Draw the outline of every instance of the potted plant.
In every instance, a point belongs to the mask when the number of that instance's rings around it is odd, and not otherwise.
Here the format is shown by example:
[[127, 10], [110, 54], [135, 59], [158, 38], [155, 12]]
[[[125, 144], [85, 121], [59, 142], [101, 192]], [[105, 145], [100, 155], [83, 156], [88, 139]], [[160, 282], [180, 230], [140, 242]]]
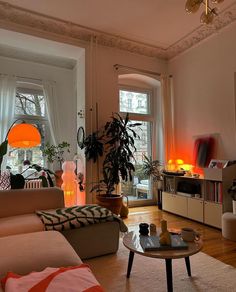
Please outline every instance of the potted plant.
[[236, 215], [236, 181], [234, 181], [232, 186], [228, 189], [228, 193], [231, 194], [232, 200], [233, 210], [233, 214]]
[[142, 125], [139, 123], [132, 123], [129, 119], [128, 113], [124, 119], [117, 113], [113, 113], [111, 120], [107, 122], [101, 130], [93, 133], [86, 138], [82, 147], [85, 148], [85, 155], [87, 160], [92, 160], [96, 163], [101, 155], [104, 158], [102, 166], [102, 178], [91, 190], [97, 193], [96, 198], [99, 204], [109, 209], [114, 213], [119, 215], [122, 203], [122, 196], [119, 194], [115, 194], [114, 192], [121, 181], [127, 182], [132, 180], [132, 176], [135, 169], [134, 164], [134, 154], [136, 150], [135, 143], [135, 139], [139, 139], [139, 137], [135, 131], [135, 127]]
[[152, 178], [154, 183], [158, 183], [157, 184], [158, 195], [157, 204], [160, 210], [162, 210], [162, 193], [163, 175], [163, 167], [162, 163], [158, 160], [152, 160], [152, 158], [145, 155], [144, 156], [143, 164], [142, 168], [143, 174], [147, 176]]
[[45, 147], [43, 150], [43, 156], [45, 156], [46, 157], [48, 162], [51, 163], [57, 162], [59, 165], [60, 169], [55, 171], [56, 177], [56, 185], [59, 187], [61, 187], [62, 183], [62, 181], [61, 177], [63, 172], [62, 169], [62, 164], [65, 160], [64, 156], [66, 152], [67, 153], [70, 153], [70, 144], [64, 141], [56, 145], [51, 145], [48, 143], [46, 143]]

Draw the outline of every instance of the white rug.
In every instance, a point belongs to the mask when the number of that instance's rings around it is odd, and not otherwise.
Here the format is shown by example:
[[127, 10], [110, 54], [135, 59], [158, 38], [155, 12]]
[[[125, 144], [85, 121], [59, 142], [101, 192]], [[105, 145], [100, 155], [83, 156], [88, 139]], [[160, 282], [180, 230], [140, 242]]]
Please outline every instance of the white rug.
[[[86, 261], [89, 265], [100, 283], [107, 292], [150, 292], [159, 291], [157, 292], [167, 291], [166, 284], [165, 261], [163, 260], [149, 258], [135, 254], [130, 278], [126, 279], [126, 274], [129, 252], [121, 243], [118, 253], [116, 254], [100, 257]], [[236, 292], [236, 269], [217, 260], [201, 252], [190, 257], [192, 277], [188, 277], [184, 259], [172, 260], [173, 276], [173, 286], [175, 292], [198, 292], [202, 291], [211, 292]]]

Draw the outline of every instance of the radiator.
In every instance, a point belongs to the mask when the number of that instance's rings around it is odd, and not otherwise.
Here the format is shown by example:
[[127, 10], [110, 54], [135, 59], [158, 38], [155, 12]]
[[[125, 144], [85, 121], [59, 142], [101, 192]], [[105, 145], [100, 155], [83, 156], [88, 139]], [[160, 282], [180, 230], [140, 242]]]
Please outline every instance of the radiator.
[[30, 188], [31, 190], [31, 188], [35, 189], [42, 188], [42, 180], [40, 179], [32, 179], [34, 180], [29, 180], [25, 181], [25, 185], [24, 188], [28, 189]]

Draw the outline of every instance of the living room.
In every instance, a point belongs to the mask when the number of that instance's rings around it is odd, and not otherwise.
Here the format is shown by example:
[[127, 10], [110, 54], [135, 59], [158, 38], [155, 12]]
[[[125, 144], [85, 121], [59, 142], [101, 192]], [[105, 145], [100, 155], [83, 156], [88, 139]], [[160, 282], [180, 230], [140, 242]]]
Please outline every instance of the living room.
[[[200, 17], [205, 5], [200, 0], [198, 13], [187, 14], [185, 10], [186, 1], [177, 4], [172, 1], [151, 1], [150, 6], [145, 4], [137, 9], [138, 3], [114, 3], [112, 8], [105, 0], [98, 4], [89, 1], [86, 5], [80, 1], [78, 3], [61, 1], [58, 5], [53, 1], [23, 1], [11, 0], [0, 2], [0, 75], [16, 76], [18, 89], [26, 88], [19, 94], [26, 94], [30, 83], [35, 85], [29, 89], [35, 93], [40, 88], [47, 92], [57, 90], [50, 108], [51, 116], [48, 120], [46, 115], [42, 120], [47, 127], [45, 132], [41, 133], [42, 144], [67, 141], [70, 145], [70, 151], [65, 160], [72, 160], [77, 155], [77, 171], [83, 173], [82, 188], [77, 188], [76, 203], [80, 205], [96, 203], [96, 194], [90, 192], [92, 185], [101, 179], [102, 162], [86, 161], [83, 151], [77, 145], [77, 130], [82, 127], [85, 131], [85, 137], [102, 128], [115, 112], [124, 114], [130, 110], [130, 119], [144, 123], [137, 152], [152, 156], [152, 160], [160, 160], [167, 169], [168, 161], [180, 159], [189, 165], [193, 164], [193, 155], [197, 139], [215, 137], [214, 154], [211, 159], [231, 162], [235, 160], [236, 129], [235, 98], [236, 69], [235, 46], [235, 1], [225, 0], [215, 4], [209, 1], [210, 6], [219, 8], [219, 15], [214, 17], [213, 25], [200, 24]], [[159, 229], [162, 219], [167, 220], [168, 226], [173, 232], [184, 227], [190, 227], [201, 233], [203, 241], [203, 252], [191, 257], [193, 279], [201, 277], [197, 284], [201, 292], [205, 289], [222, 291], [227, 280], [232, 291], [234, 269], [226, 265], [236, 266], [236, 259], [233, 251], [236, 246], [234, 241], [222, 237], [222, 226], [207, 223], [203, 225], [207, 212], [203, 207], [202, 220], [187, 220], [193, 215], [188, 216], [170, 211], [164, 201], [164, 211], [157, 207], [159, 191], [153, 187], [151, 179], [134, 174], [134, 179], [131, 186], [127, 184], [121, 191], [128, 194], [129, 206], [129, 216], [124, 221], [130, 231], [138, 230], [140, 223], [156, 224]], [[153, 291], [154, 287], [160, 284], [160, 291], [166, 291], [165, 267], [160, 259], [160, 270], [154, 270], [156, 261], [135, 254], [131, 277], [126, 279], [129, 250], [123, 246], [122, 239], [117, 256], [104, 256], [88, 260], [92, 271], [106, 291]], [[183, 267], [173, 262], [173, 279], [174, 291], [196, 291]], [[128, 94], [138, 93], [140, 102], [148, 96], [146, 100], [148, 115], [132, 112]], [[212, 256], [206, 266], [209, 271], [216, 265], [219, 270], [207, 278], [218, 278], [214, 284], [210, 281], [206, 284], [203, 274], [199, 274], [203, 268], [198, 261], [207, 262], [205, 254]], [[228, 198], [224, 203], [223, 213], [232, 211], [232, 200], [225, 189], [234, 183], [234, 165], [229, 175], [229, 182], [222, 183]], [[113, 279], [123, 283], [120, 286], [110, 282], [109, 268], [101, 269], [101, 265], [114, 268]], [[5, 125], [1, 122], [1, 143], [5, 139], [9, 124]], [[191, 173], [202, 176], [203, 169], [194, 167]], [[148, 14], [153, 17], [152, 21], [141, 24], [140, 17], [148, 18]], [[223, 269], [227, 269], [229, 280], [221, 279], [219, 274], [226, 276]], [[127, 103], [123, 110], [121, 102], [122, 93]], [[14, 167], [14, 173], [20, 173], [22, 165]], [[134, 270], [142, 264], [145, 268], [142, 281], [142, 269]], [[201, 181], [201, 187], [206, 190], [208, 184]], [[156, 23], [154, 12], [155, 8], [158, 12]], [[14, 115], [10, 124], [20, 116]], [[12, 157], [9, 165], [16, 165]], [[108, 6], [111, 11], [111, 16], [107, 16]], [[41, 158], [35, 164], [45, 163]], [[57, 123], [57, 127], [51, 125], [52, 120]], [[122, 13], [122, 19], [114, 16]], [[29, 151], [23, 160], [28, 160]], [[136, 156], [137, 160], [142, 160], [142, 156]], [[53, 164], [54, 172], [58, 165]], [[175, 177], [176, 183], [181, 179]], [[1, 115], [5, 111], [1, 107]], [[53, 165], [44, 165], [49, 168]]]

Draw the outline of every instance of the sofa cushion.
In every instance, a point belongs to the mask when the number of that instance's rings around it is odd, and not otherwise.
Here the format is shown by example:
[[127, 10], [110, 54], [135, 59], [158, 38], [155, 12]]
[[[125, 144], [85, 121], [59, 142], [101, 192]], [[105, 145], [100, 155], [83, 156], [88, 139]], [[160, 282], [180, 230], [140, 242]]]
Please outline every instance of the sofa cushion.
[[19, 234], [24, 233], [29, 233], [34, 232], [41, 231], [45, 230], [44, 226], [42, 222], [39, 217], [35, 214], [25, 214], [23, 215], [14, 216], [8, 217], [0, 218], [0, 237]]
[[64, 207], [64, 194], [62, 190], [53, 186], [52, 188], [28, 189], [24, 189], [4, 190], [0, 191], [0, 217], [7, 217], [26, 214], [33, 213], [37, 210], [42, 210], [60, 208]]
[[0, 278], [4, 277], [10, 271], [21, 275], [25, 275], [33, 271], [41, 271], [47, 267], [63, 267], [80, 265], [82, 262], [71, 246], [63, 236], [63, 235], [56, 231], [44, 231], [42, 232], [38, 232], [9, 236], [0, 238]]
[[96, 292], [104, 292], [104, 291], [92, 273], [90, 269], [87, 264], [83, 264], [79, 266], [68, 267], [62, 268], [51, 268], [49, 267], [44, 270], [40, 272], [33, 272], [27, 275], [23, 276], [19, 276], [18, 274], [10, 273], [2, 280], [2, 283], [5, 288], [5, 292], [19, 292], [32, 291], [62, 292], [66, 291], [75, 292], [91, 291]]

